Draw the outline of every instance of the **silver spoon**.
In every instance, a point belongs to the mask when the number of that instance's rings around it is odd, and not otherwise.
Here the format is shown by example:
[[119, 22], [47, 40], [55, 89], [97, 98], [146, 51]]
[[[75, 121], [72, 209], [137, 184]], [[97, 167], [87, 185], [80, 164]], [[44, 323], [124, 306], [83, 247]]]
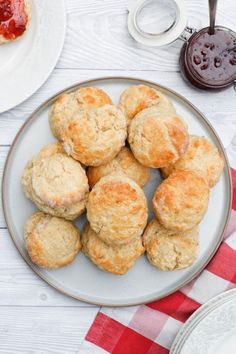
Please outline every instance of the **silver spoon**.
[[211, 35], [214, 34], [215, 22], [216, 14], [217, 4], [217, 0], [209, 0], [209, 9], [210, 25], [210, 33]]

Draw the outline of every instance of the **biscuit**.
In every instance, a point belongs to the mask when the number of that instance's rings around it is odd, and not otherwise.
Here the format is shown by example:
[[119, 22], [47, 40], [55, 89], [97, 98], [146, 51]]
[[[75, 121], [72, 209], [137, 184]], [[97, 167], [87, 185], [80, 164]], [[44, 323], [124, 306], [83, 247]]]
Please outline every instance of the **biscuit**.
[[179, 171], [177, 170], [172, 173], [163, 183], [159, 185], [153, 198], [153, 210], [159, 222], [167, 229], [175, 231], [185, 231], [191, 229], [199, 224], [207, 210], [209, 198], [209, 188], [202, 177], [190, 171]]
[[178, 115], [172, 115], [160, 114], [158, 107], [153, 106], [143, 110], [135, 116], [129, 127], [128, 134], [128, 140], [132, 151], [136, 159], [145, 166], [155, 168], [164, 167], [177, 161], [185, 152], [189, 141], [188, 131], [186, 123]]
[[207, 139], [204, 137], [195, 136], [191, 136], [187, 149], [184, 155], [172, 165], [167, 166], [162, 169], [162, 174], [164, 178], [168, 177], [174, 170], [189, 170], [194, 172], [198, 174], [204, 178], [210, 188], [214, 186], [218, 181], [221, 175], [222, 171], [224, 167], [224, 161], [222, 156], [218, 149]]
[[91, 188], [103, 177], [110, 174], [115, 173], [124, 173], [128, 177], [132, 179], [142, 188], [147, 182], [150, 176], [150, 169], [142, 165], [137, 161], [132, 153], [129, 148], [123, 147], [115, 158], [106, 164], [95, 167], [89, 167], [87, 173], [89, 184]]
[[24, 230], [24, 236], [26, 248], [33, 263], [37, 264], [40, 267], [54, 269], [70, 264], [81, 249], [80, 236], [79, 230], [70, 222], [60, 218], [45, 214], [41, 212], [37, 212], [30, 217], [26, 223]]
[[142, 234], [147, 222], [147, 201], [144, 193], [142, 190], [134, 181], [122, 174], [113, 174], [101, 178], [99, 182], [94, 187], [90, 193], [87, 205], [87, 219], [89, 220], [91, 228], [96, 232], [99, 238], [109, 245], [116, 246], [127, 244]]
[[88, 110], [100, 107], [107, 104], [112, 104], [111, 98], [102, 90], [98, 88], [94, 87], [82, 87], [71, 93], [63, 94], [59, 97], [52, 106], [49, 115], [49, 122], [51, 129], [53, 133], [56, 138], [60, 139], [64, 129], [67, 127], [67, 124], [75, 113], [81, 110]]
[[180, 269], [188, 267], [193, 264], [196, 259], [198, 251], [199, 235], [199, 230], [198, 226], [197, 226], [190, 230], [183, 232], [174, 232], [166, 229], [154, 218], [149, 224], [145, 231], [143, 238], [143, 243], [146, 250], [149, 261], [156, 267], [160, 269], [165, 271], [169, 270]]
[[133, 265], [136, 260], [144, 253], [144, 248], [142, 245], [142, 241], [141, 237], [138, 237], [132, 242], [127, 245], [124, 245], [120, 247], [113, 247], [108, 245], [100, 239], [97, 235], [91, 228], [88, 223], [86, 224], [83, 231], [82, 236], [82, 249], [85, 255], [94, 263], [100, 268], [105, 271], [110, 272], [117, 275], [121, 275], [126, 273]]
[[13, 14], [17, 12], [18, 22], [18, 33], [16, 36], [12, 30], [14, 30], [14, 26], [12, 27], [11, 25], [12, 17], [8, 18], [9, 16], [5, 20], [0, 21], [0, 25], [4, 26], [4, 29], [0, 28], [0, 45], [6, 43], [16, 40], [20, 39], [25, 32], [26, 32], [31, 16], [31, 4], [29, 0], [25, 0], [21, 1], [17, 0], [19, 1], [14, 1], [14, 4], [11, 4], [11, 11], [13, 11]]
[[86, 203], [88, 198], [89, 188], [86, 174], [80, 163], [67, 156], [63, 151], [63, 150], [59, 143], [54, 143], [48, 145], [39, 152], [39, 154], [30, 161], [25, 168], [22, 180], [23, 189], [27, 197], [32, 200], [41, 211], [55, 216], [62, 217], [69, 220], [72, 220], [81, 215], [85, 210]]
[[122, 112], [112, 105], [104, 105], [104, 106], [88, 111], [79, 111], [70, 119], [69, 119], [61, 137], [63, 147], [67, 154], [87, 166], [98, 166], [111, 161], [125, 144], [127, 133], [126, 121]]
[[168, 115], [171, 114], [171, 115], [176, 113], [175, 108], [165, 95], [151, 87], [143, 85], [138, 85], [136, 86], [131, 86], [124, 91], [120, 97], [118, 108], [123, 112], [125, 116], [127, 121], [127, 125], [129, 126], [131, 122], [135, 115], [144, 109], [155, 105], [158, 109], [160, 114], [164, 113]]

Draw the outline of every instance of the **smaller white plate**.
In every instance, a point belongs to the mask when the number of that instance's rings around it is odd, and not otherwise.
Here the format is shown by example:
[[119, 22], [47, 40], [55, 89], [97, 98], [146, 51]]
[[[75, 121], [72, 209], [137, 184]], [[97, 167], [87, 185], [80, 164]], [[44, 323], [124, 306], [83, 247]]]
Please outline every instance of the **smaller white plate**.
[[223, 293], [215, 297], [199, 308], [188, 320], [181, 329], [174, 342], [169, 354], [236, 354], [236, 288]]
[[44, 83], [51, 73], [57, 62], [63, 46], [66, 28], [66, 12], [64, 0], [31, 0], [31, 8], [32, 10], [30, 22], [26, 32], [21, 38], [15, 41], [1, 45], [0, 46], [0, 113], [1, 113], [14, 107], [30, 97]]

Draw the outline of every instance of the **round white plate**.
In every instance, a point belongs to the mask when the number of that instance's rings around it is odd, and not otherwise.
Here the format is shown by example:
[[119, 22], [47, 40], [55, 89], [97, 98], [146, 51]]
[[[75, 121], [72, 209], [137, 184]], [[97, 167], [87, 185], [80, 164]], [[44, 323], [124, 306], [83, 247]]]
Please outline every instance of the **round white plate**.
[[[51, 285], [64, 293], [81, 300], [102, 305], [121, 306], [137, 304], [151, 301], [165, 296], [180, 288], [200, 272], [210, 260], [221, 242], [231, 209], [231, 182], [229, 168], [221, 143], [213, 129], [200, 112], [182, 97], [170, 90], [154, 83], [138, 79], [124, 78], [105, 78], [84, 82], [74, 86], [65, 91], [72, 91], [80, 86], [96, 86], [105, 90], [117, 104], [120, 93], [129, 86], [140, 83], [150, 85], [164, 92], [173, 102], [179, 114], [183, 116], [188, 125], [190, 134], [203, 135], [210, 139], [222, 152], [225, 159], [225, 168], [219, 183], [212, 189], [208, 211], [201, 224], [200, 231], [200, 250], [198, 258], [192, 267], [182, 270], [170, 272], [163, 272], [150, 265], [145, 256], [141, 257], [127, 274], [122, 276], [116, 276], [102, 271], [94, 265], [81, 253], [71, 265], [60, 269], [51, 271], [38, 268], [30, 262], [23, 242], [23, 226], [29, 216], [35, 211], [35, 207], [23, 194], [20, 182], [24, 167], [28, 161], [46, 144], [54, 140], [48, 125], [48, 112], [51, 105], [59, 95], [53, 97], [35, 111], [19, 132], [11, 148], [7, 161], [3, 178], [3, 202], [5, 218], [11, 235], [20, 253], [34, 271]], [[159, 171], [153, 169], [151, 177], [145, 191], [149, 201], [150, 220], [152, 216], [151, 207], [151, 200], [155, 190], [161, 179]], [[81, 230], [86, 217], [79, 219], [77, 223]]]
[[64, 0], [31, 0], [32, 13], [30, 22], [26, 32], [20, 39], [6, 44], [0, 45], [0, 113], [1, 113], [14, 107], [30, 97], [44, 83], [51, 73], [57, 62], [63, 46], [66, 29], [66, 12]]
[[235, 354], [236, 350], [236, 289], [232, 289], [213, 298], [197, 310], [182, 327], [174, 342], [170, 351], [170, 354], [219, 354]]

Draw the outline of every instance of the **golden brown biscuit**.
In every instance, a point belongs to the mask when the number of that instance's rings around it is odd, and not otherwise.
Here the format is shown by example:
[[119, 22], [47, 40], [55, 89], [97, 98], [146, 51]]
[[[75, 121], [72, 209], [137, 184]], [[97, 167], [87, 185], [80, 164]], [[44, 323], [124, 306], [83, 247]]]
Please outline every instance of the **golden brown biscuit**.
[[112, 105], [104, 105], [104, 106], [91, 110], [82, 110], [77, 112], [69, 119], [68, 119], [60, 138], [64, 149], [66, 153], [87, 166], [98, 166], [106, 163], [114, 158], [120, 150], [123, 145], [124, 147], [127, 134], [127, 130], [125, 118], [121, 111]]
[[22, 180], [23, 189], [27, 197], [33, 201], [40, 210], [46, 213], [72, 220], [81, 215], [84, 211], [88, 197], [89, 189], [87, 177], [85, 172], [80, 163], [67, 156], [63, 151], [63, 150], [59, 143], [54, 143], [48, 145], [40, 151], [38, 155], [31, 160], [26, 166]]
[[60, 218], [45, 214], [41, 212], [37, 212], [30, 217], [26, 223], [24, 231], [24, 237], [27, 250], [32, 261], [40, 267], [43, 267], [53, 269], [61, 267], [70, 264], [81, 249], [80, 236], [79, 230], [70, 222]]
[[174, 232], [166, 229], [154, 218], [149, 224], [145, 231], [143, 238], [144, 247], [145, 247], [149, 261], [156, 267], [162, 270], [169, 270], [180, 269], [188, 267], [193, 264], [196, 259], [198, 250], [199, 234], [199, 230], [197, 226], [190, 230], [183, 232]]
[[178, 160], [185, 152], [189, 141], [187, 126], [183, 120], [179, 116], [160, 114], [157, 106], [153, 106], [143, 110], [138, 114], [135, 117], [130, 124], [128, 134], [128, 139], [132, 151], [136, 159], [145, 166], [149, 167], [158, 168], [166, 166]]
[[64, 129], [67, 127], [68, 120], [70, 120], [75, 113], [81, 110], [88, 110], [100, 107], [107, 104], [112, 104], [111, 98], [102, 90], [98, 88], [94, 87], [82, 87], [75, 91], [70, 93], [61, 95], [55, 102], [52, 106], [49, 115], [49, 121], [51, 129], [53, 133], [56, 138], [60, 139]]
[[0, 45], [6, 43], [19, 39], [20, 39], [27, 29], [30, 20], [31, 14], [31, 5], [29, 0], [11, 0], [7, 1], [0, 2], [1, 10], [2, 15], [0, 19]]
[[106, 164], [95, 167], [89, 167], [87, 174], [90, 187], [92, 187], [103, 177], [110, 174], [115, 173], [124, 173], [128, 177], [134, 180], [140, 187], [144, 187], [148, 180], [150, 176], [150, 169], [142, 165], [137, 161], [132, 153], [129, 148], [123, 147], [115, 158], [111, 161]]
[[209, 195], [209, 188], [203, 178], [191, 171], [174, 171], [163, 183], [159, 185], [153, 198], [153, 206], [154, 212], [159, 222], [167, 229], [175, 231], [185, 231], [191, 229], [200, 223], [208, 207]]
[[147, 222], [147, 201], [144, 193], [142, 190], [134, 181], [122, 174], [113, 174], [104, 177], [96, 184], [90, 193], [87, 205], [87, 217], [93, 230], [97, 233], [98, 237], [108, 244], [113, 246], [117, 245], [118, 246], [127, 244], [142, 234]]
[[110, 272], [117, 275], [121, 275], [126, 273], [133, 265], [136, 260], [144, 253], [144, 248], [142, 245], [142, 241], [141, 237], [137, 237], [137, 238], [127, 245], [124, 245], [120, 247], [113, 247], [108, 245], [100, 239], [87, 223], [84, 228], [82, 235], [82, 249], [85, 255], [94, 263], [100, 268], [105, 271]]
[[158, 109], [160, 114], [164, 113], [168, 115], [171, 114], [171, 115], [176, 113], [175, 108], [165, 95], [151, 87], [143, 85], [139, 85], [135, 86], [131, 86], [124, 91], [120, 97], [119, 106], [118, 106], [122, 111], [126, 117], [127, 121], [127, 125], [129, 126], [131, 122], [135, 115], [144, 109], [155, 105]]
[[184, 155], [172, 165], [167, 166], [162, 169], [162, 174], [164, 178], [168, 177], [174, 170], [190, 170], [197, 173], [205, 179], [210, 188], [214, 186], [218, 181], [221, 175], [222, 171], [224, 167], [224, 161], [222, 156], [218, 149], [207, 139], [204, 137], [195, 136], [191, 136], [187, 149]]

